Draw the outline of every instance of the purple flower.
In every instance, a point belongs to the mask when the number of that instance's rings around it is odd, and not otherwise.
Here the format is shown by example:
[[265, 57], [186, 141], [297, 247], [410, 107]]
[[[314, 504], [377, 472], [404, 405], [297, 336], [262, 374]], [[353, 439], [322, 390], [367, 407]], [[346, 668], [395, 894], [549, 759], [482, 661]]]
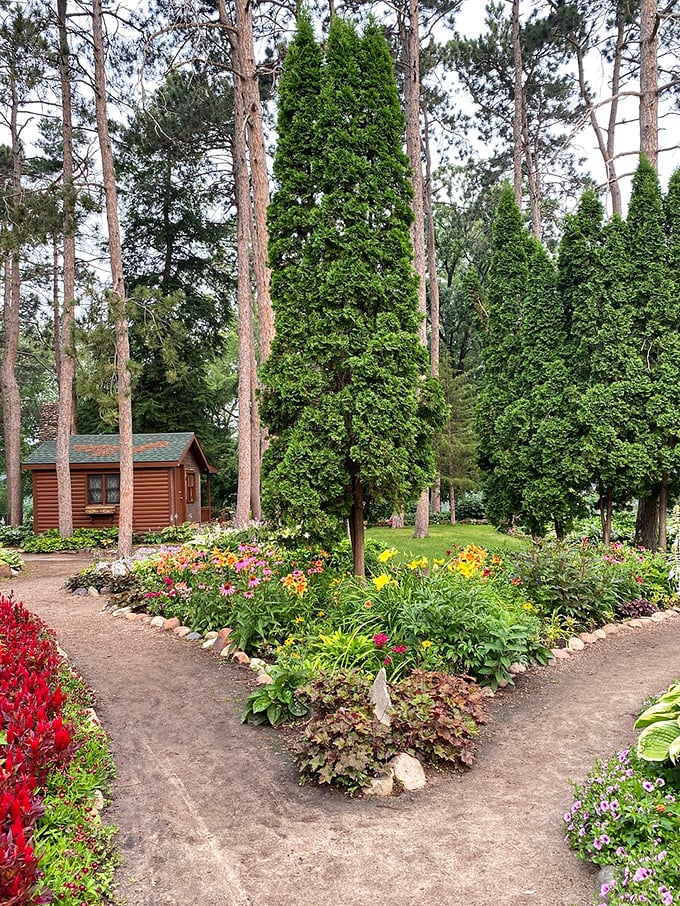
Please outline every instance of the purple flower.
[[607, 834], [602, 834], [600, 840], [603, 845], [606, 845], [610, 843], [610, 839]]
[[662, 777], [658, 777], [656, 781], [656, 786], [660, 788], [665, 786], [665, 781]]
[[654, 790], [654, 785], [651, 781], [645, 780], [642, 785], [644, 790], [648, 792], [650, 792]]
[[616, 850], [616, 855], [619, 857], [625, 857], [627, 856], [627, 852], [623, 846], [619, 846]]
[[599, 838], [595, 837], [593, 841], [593, 845], [596, 850], [600, 851], [602, 848], [602, 844]]
[[633, 882], [638, 882], [643, 881], [652, 875], [653, 872], [649, 868], [639, 867], [636, 871], [633, 877]]
[[601, 811], [606, 812], [609, 808], [609, 804], [606, 800], [602, 800], [599, 804], [599, 807]]

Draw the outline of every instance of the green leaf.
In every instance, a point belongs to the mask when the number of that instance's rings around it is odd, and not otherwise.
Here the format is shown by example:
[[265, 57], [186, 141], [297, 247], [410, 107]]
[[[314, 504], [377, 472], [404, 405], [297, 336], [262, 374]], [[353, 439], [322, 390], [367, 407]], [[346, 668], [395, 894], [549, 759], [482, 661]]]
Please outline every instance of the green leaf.
[[669, 756], [669, 747], [680, 735], [680, 726], [677, 721], [663, 721], [644, 728], [638, 739], [637, 748], [637, 753], [640, 758], [647, 761], [658, 762], [665, 761]]
[[673, 720], [677, 718], [679, 711], [678, 707], [674, 708], [671, 703], [660, 701], [648, 708], [639, 716], [634, 725], [634, 729], [641, 729], [657, 722]]
[[668, 752], [669, 757], [674, 764], [676, 763], [680, 754], [680, 735], [670, 744]]
[[272, 726], [276, 726], [280, 721], [282, 716], [282, 712], [281, 705], [277, 702], [272, 702], [267, 709], [266, 714], [267, 718], [272, 725]]
[[267, 711], [271, 704], [268, 696], [258, 692], [258, 698], [252, 702], [252, 710], [255, 714]]

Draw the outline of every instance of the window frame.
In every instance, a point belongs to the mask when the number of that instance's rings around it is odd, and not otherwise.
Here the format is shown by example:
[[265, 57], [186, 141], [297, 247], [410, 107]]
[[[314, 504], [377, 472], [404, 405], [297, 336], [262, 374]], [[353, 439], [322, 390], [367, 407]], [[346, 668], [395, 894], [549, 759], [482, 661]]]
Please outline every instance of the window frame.
[[[87, 472], [87, 500], [89, 506], [119, 506], [120, 502], [120, 474], [115, 472]], [[100, 496], [100, 500], [92, 500], [92, 491], [91, 482], [92, 478], [101, 480], [99, 490]], [[117, 478], [117, 486], [113, 489], [109, 487], [108, 479], [112, 477]], [[110, 500], [109, 496], [112, 490], [116, 491], [114, 494], [115, 500]]]

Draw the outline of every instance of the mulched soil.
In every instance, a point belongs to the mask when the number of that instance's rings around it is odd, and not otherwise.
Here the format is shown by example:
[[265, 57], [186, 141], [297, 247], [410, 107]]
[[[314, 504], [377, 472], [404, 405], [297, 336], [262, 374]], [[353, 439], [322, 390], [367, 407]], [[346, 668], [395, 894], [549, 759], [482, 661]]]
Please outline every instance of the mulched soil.
[[569, 659], [520, 677], [515, 691], [502, 693], [493, 701], [491, 721], [482, 734], [474, 767], [463, 775], [432, 773], [425, 791], [384, 800], [351, 800], [336, 792], [298, 784], [296, 768], [276, 731], [241, 725], [239, 712], [254, 683], [251, 673], [157, 630], [101, 613], [103, 599], [73, 596], [62, 589], [63, 581], [88, 563], [83, 555], [29, 556], [22, 576], [0, 582], [0, 591], [11, 591], [56, 630], [58, 640], [98, 696], [98, 714], [111, 736], [118, 773], [109, 819], [118, 824], [123, 863], [117, 875], [120, 896], [130, 906], [422, 906], [589, 906], [594, 892], [594, 872], [572, 855], [563, 840], [562, 815], [571, 802], [570, 781], [584, 778], [597, 756], [604, 756], [633, 742], [632, 721], [644, 698], [668, 685], [680, 672], [680, 617], [645, 629], [623, 631]]

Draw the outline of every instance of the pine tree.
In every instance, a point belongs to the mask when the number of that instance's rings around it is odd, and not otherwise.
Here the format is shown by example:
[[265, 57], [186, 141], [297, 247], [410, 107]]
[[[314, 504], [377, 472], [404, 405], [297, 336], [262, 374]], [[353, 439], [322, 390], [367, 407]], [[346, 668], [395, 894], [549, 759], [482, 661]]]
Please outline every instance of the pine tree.
[[[372, 502], [401, 506], [429, 482], [434, 474], [432, 427], [441, 420], [444, 408], [439, 384], [427, 375], [427, 354], [418, 337], [417, 293], [409, 234], [411, 219], [408, 162], [401, 148], [404, 127], [389, 50], [377, 25], [369, 24], [361, 40], [351, 25], [334, 17], [327, 44], [314, 134], [305, 139], [300, 115], [289, 120], [291, 134], [282, 136], [284, 149], [304, 147], [314, 155], [297, 197], [310, 200], [296, 208], [289, 233], [285, 224], [286, 207], [276, 204], [270, 216], [276, 333], [271, 355], [262, 372], [263, 397], [262, 414], [274, 437], [265, 457], [265, 499], [270, 513], [301, 522], [311, 530], [326, 530], [340, 519], [349, 519], [356, 574], [364, 575], [364, 516]], [[298, 281], [299, 293], [287, 290], [278, 272], [282, 268]], [[286, 184], [287, 170], [278, 162], [277, 170], [282, 192], [294, 192], [294, 183]], [[288, 77], [293, 84], [292, 66], [309, 59], [300, 52], [290, 63]]]

